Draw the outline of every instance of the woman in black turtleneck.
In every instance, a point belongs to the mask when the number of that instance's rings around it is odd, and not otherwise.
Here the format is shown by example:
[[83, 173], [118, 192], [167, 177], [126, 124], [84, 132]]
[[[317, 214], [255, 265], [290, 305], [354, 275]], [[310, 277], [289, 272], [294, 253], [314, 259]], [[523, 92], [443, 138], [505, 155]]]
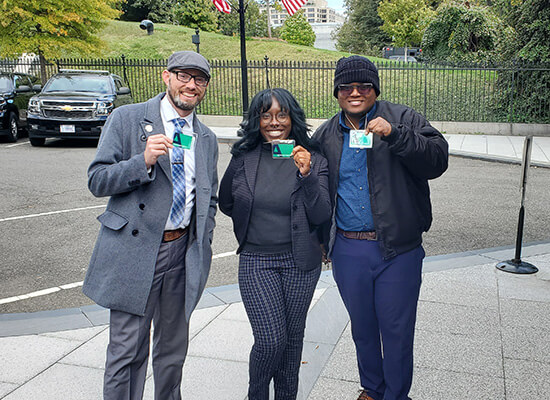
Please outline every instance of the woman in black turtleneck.
[[[321, 251], [315, 228], [329, 219], [331, 210], [328, 189], [328, 177], [327, 160], [315, 151], [316, 147], [309, 137], [304, 112], [288, 90], [276, 88], [259, 92], [252, 100], [248, 116], [241, 124], [242, 139], [233, 145], [231, 152], [233, 156], [221, 182], [219, 196], [220, 210], [232, 218], [236, 237], [239, 243], [239, 283], [241, 294], [252, 328], [255, 341], [250, 354], [248, 400], [269, 400], [269, 382], [273, 379], [277, 400], [296, 400], [306, 317], [321, 269]], [[294, 139], [296, 144], [291, 158], [274, 160], [270, 142], [277, 139]]]

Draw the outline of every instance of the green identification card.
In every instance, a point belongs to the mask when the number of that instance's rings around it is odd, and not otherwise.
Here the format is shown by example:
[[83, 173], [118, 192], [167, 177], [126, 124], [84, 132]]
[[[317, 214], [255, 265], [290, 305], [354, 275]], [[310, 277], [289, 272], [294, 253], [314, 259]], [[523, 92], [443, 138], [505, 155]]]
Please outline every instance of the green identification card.
[[186, 150], [190, 150], [192, 147], [194, 136], [181, 133], [182, 132], [175, 132], [173, 140], [173, 145], [177, 147], [180, 147]]
[[365, 130], [350, 130], [350, 137], [349, 148], [372, 148], [373, 144], [373, 136], [372, 132], [367, 133]]
[[272, 156], [275, 160], [275, 158], [290, 158], [292, 152], [294, 148], [295, 140], [275, 140], [270, 143], [272, 143]]

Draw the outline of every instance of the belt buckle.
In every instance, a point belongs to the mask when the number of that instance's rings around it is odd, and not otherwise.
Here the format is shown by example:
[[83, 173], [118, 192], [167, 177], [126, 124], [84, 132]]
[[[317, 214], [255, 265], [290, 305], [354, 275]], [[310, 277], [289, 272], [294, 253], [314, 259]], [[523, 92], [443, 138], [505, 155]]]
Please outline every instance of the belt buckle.
[[171, 242], [176, 240], [182, 237], [187, 231], [187, 227], [185, 228], [180, 228], [173, 230], [168, 231], [164, 231], [163, 236], [163, 242]]

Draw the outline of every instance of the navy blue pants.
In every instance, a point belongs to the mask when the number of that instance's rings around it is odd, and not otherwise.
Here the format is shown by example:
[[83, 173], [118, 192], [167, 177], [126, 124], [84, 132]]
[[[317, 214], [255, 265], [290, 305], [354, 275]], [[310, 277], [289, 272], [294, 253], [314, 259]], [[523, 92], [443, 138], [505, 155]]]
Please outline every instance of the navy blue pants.
[[302, 271], [296, 267], [291, 253], [273, 254], [257, 254], [244, 251], [240, 254], [239, 273], [239, 283], [242, 299], [253, 331], [254, 341], [249, 360], [249, 381], [248, 400], [268, 400], [270, 380], [274, 379], [275, 400], [295, 400], [297, 395], [299, 371], [307, 313], [321, 270], [320, 266], [310, 271]]
[[413, 369], [413, 345], [417, 306], [421, 282], [422, 261], [425, 255], [422, 246], [388, 260], [383, 260], [378, 241], [348, 239], [337, 233], [332, 255], [333, 274], [344, 303], [350, 315], [352, 335], [356, 348], [361, 385], [374, 400], [406, 400], [412, 383]]

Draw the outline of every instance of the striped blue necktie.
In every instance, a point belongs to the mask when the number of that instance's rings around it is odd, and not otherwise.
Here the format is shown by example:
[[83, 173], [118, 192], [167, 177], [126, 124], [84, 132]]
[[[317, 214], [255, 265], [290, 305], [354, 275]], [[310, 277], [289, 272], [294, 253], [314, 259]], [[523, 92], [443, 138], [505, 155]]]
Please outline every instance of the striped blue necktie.
[[[171, 165], [173, 189], [173, 201], [170, 216], [170, 221], [178, 228], [184, 219], [186, 190], [185, 179], [184, 148], [175, 145], [172, 149], [172, 165]], [[186, 123], [186, 121], [182, 118], [176, 118], [172, 120], [175, 126], [174, 135], [174, 139], [178, 135], [182, 135], [182, 130]]]

